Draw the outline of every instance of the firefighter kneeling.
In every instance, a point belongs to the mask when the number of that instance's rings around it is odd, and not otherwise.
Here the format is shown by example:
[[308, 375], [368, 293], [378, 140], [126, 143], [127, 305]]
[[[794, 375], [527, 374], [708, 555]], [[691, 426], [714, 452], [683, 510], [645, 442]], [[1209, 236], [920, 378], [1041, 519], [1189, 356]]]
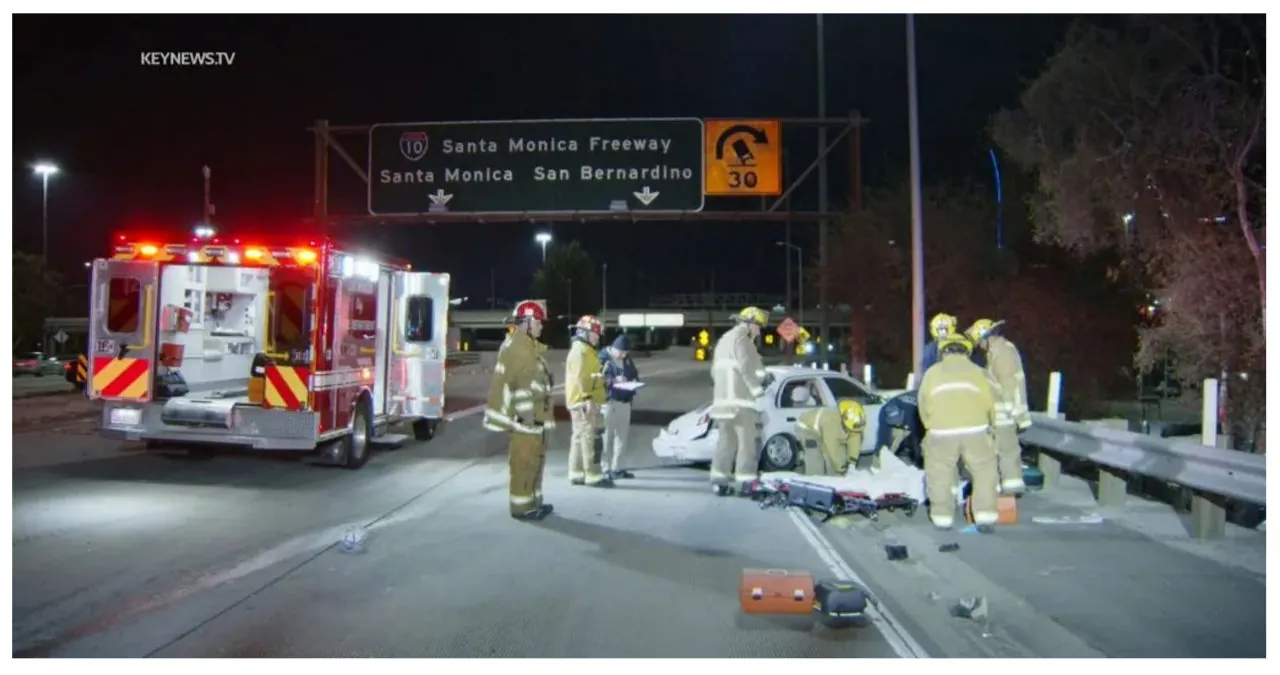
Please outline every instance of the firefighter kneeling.
[[526, 302], [517, 306], [513, 316], [514, 330], [509, 334], [499, 351], [484, 414], [484, 427], [492, 431], [508, 433], [509, 437], [509, 504], [511, 517], [524, 520], [541, 520], [553, 511], [552, 505], [542, 502], [542, 482], [546, 456], [546, 433], [554, 427], [552, 400], [552, 380], [543, 355], [547, 348], [538, 341], [547, 314], [538, 303]]
[[865, 423], [865, 411], [858, 402], [851, 400], [840, 400], [837, 409], [819, 408], [804, 413], [800, 418], [797, 428], [804, 453], [805, 474], [810, 475], [844, 476], [850, 467], [856, 464], [860, 454]]
[[970, 475], [973, 520], [980, 531], [990, 532], [997, 520], [998, 475], [996, 450], [993, 435], [995, 420], [995, 399], [985, 372], [969, 359], [973, 347], [966, 337], [947, 334], [938, 340], [941, 360], [926, 371], [920, 385], [918, 398], [919, 414], [926, 431], [922, 444], [930, 518], [936, 527], [946, 529], [952, 527], [956, 501], [953, 491], [959, 482], [958, 464], [962, 459]]

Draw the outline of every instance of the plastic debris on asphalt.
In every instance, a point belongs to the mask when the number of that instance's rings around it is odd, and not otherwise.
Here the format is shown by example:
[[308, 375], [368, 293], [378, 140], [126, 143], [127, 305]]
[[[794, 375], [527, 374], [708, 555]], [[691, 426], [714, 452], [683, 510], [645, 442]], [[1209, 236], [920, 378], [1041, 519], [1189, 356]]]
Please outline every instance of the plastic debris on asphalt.
[[354, 528], [345, 532], [339, 543], [339, 550], [345, 553], [364, 553], [368, 534], [367, 531], [361, 528]]
[[953, 607], [952, 612], [953, 616], [960, 618], [967, 618], [979, 621], [984, 621], [989, 618], [989, 613], [987, 601], [985, 597], [971, 597], [962, 599], [958, 604]]

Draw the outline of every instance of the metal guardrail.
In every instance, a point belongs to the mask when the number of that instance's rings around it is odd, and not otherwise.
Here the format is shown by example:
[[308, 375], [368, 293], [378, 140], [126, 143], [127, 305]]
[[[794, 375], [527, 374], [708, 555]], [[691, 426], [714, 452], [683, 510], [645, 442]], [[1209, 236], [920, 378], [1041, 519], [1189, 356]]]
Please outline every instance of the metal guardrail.
[[1184, 487], [1260, 505], [1266, 505], [1266, 456], [1216, 448], [1187, 441], [1169, 439], [1063, 420], [1043, 413], [1033, 413], [1033, 425], [1021, 435], [1020, 440], [1024, 443], [1114, 469], [1161, 479]]

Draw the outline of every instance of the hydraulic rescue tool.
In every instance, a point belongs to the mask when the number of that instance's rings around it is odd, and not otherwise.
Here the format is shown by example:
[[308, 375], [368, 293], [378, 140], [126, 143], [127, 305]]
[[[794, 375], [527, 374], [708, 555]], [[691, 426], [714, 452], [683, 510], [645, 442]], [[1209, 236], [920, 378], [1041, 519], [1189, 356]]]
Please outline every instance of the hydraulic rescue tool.
[[743, 482], [740, 488], [740, 494], [759, 502], [761, 509], [796, 507], [810, 513], [822, 514], [824, 522], [841, 515], [861, 515], [875, 521], [881, 511], [902, 510], [908, 517], [913, 516], [919, 505], [917, 500], [899, 493], [885, 494], [874, 497], [865, 493], [840, 491], [833, 487], [799, 480], [779, 481], [758, 479]]

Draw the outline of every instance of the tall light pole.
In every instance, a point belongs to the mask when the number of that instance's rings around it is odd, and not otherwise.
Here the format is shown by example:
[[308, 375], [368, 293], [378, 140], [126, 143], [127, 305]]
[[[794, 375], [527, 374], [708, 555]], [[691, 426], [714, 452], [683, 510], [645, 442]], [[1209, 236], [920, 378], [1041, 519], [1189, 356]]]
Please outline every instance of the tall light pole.
[[59, 170], [57, 166], [51, 163], [43, 162], [34, 165], [34, 172], [41, 176], [42, 182], [42, 258], [47, 264], [48, 240], [48, 196], [49, 180], [52, 175], [56, 174]]
[[[797, 260], [796, 273], [796, 282], [798, 290], [798, 309], [797, 320], [802, 326], [804, 322], [804, 303], [803, 280], [802, 274], [803, 270], [803, 250], [801, 246], [783, 241], [775, 241], [776, 246], [787, 248], [788, 272], [789, 278], [789, 269], [790, 255], [791, 251], [795, 251]], [[790, 285], [790, 281], [788, 277], [788, 288]], [[788, 301], [790, 295], [788, 291]]]
[[603, 262], [602, 267], [602, 283], [601, 314], [602, 318], [607, 309], [607, 284], [608, 264]]
[[[924, 275], [922, 193], [921, 182], [917, 74], [914, 15], [908, 14], [906, 20], [906, 37], [908, 80], [909, 132], [911, 185], [912, 230], [911, 241], [912, 289], [912, 364], [920, 364], [923, 360], [925, 338]], [[917, 381], [921, 374], [917, 374]]]
[[[827, 294], [827, 275], [828, 221], [822, 216], [818, 222], [819, 232], [819, 274], [818, 285], [820, 318], [819, 323], [820, 344], [829, 345], [828, 299]], [[817, 41], [817, 92], [818, 118], [826, 119], [826, 94], [824, 24], [822, 13], [816, 16]], [[828, 209], [828, 192], [826, 152], [827, 144], [827, 132], [825, 124], [820, 124], [818, 128], [817, 143], [819, 156], [818, 175], [818, 212], [825, 215]]]
[[547, 249], [548, 244], [552, 241], [552, 235], [547, 232], [540, 232], [535, 235], [535, 241], [541, 246], [542, 258], [542, 262], [545, 266], [546, 261]]

